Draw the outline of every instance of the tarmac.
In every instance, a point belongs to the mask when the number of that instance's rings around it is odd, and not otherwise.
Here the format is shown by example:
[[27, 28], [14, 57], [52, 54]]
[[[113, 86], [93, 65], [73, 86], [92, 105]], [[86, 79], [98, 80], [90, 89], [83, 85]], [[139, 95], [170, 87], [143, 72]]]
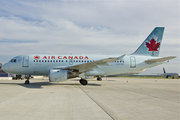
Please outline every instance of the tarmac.
[[153, 79], [131, 78], [125, 78], [109, 77], [102, 80], [103, 81], [98, 81], [94, 79], [91, 79], [87, 82], [90, 84], [83, 86], [79, 83], [79, 79], [71, 79], [67, 81], [58, 83], [50, 83], [47, 78], [43, 80], [39, 78], [30, 80], [30, 84], [24, 84], [24, 80], [0, 80], [0, 120], [180, 120], [180, 94], [179, 83], [180, 79]]

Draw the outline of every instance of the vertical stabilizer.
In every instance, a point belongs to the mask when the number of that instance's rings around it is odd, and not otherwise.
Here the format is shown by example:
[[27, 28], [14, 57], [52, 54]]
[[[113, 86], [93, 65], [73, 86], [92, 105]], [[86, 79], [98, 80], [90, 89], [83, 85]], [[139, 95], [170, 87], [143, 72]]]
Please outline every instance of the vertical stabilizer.
[[156, 57], [159, 56], [159, 53], [162, 39], [164, 31], [164, 27], [156, 27], [144, 41], [140, 46], [133, 54], [141, 55], [154, 56]]
[[163, 72], [166, 73], [165, 69], [163, 67]]

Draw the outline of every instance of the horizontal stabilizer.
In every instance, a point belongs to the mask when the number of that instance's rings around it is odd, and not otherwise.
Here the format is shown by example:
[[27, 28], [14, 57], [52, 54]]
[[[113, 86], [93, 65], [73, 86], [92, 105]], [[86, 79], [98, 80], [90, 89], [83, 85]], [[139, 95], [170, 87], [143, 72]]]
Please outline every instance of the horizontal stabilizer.
[[175, 56], [169, 56], [171, 57], [167, 57], [155, 59], [146, 60], [145, 62], [148, 64], [151, 64], [157, 62], [162, 62], [167, 61], [171, 59], [176, 58]]

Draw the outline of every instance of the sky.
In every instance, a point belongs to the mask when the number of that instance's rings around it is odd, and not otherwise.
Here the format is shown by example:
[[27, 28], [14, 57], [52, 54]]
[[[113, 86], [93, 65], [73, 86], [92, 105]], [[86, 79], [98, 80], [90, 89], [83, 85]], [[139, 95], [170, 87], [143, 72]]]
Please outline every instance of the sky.
[[179, 36], [179, 0], [0, 0], [0, 62], [5, 63], [15, 56], [26, 54], [38, 54], [42, 53], [57, 54], [95, 54], [100, 55], [104, 54], [113, 55], [132, 54], [140, 45], [155, 27], [165, 27], [163, 39], [159, 56], [161, 57], [176, 56], [177, 58], [170, 60], [170, 62], [148, 69], [141, 74], [162, 74], [162, 68], [165, 67], [166, 71], [180, 73], [180, 63], [179, 65], [180, 58], [179, 47], [180, 43]]

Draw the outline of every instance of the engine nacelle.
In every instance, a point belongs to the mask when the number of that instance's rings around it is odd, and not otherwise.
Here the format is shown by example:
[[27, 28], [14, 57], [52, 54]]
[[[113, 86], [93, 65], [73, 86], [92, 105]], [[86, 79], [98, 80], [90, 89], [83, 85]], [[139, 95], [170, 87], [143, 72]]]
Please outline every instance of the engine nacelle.
[[66, 81], [68, 77], [68, 71], [66, 70], [50, 70], [49, 73], [49, 81], [52, 82], [59, 82]]

